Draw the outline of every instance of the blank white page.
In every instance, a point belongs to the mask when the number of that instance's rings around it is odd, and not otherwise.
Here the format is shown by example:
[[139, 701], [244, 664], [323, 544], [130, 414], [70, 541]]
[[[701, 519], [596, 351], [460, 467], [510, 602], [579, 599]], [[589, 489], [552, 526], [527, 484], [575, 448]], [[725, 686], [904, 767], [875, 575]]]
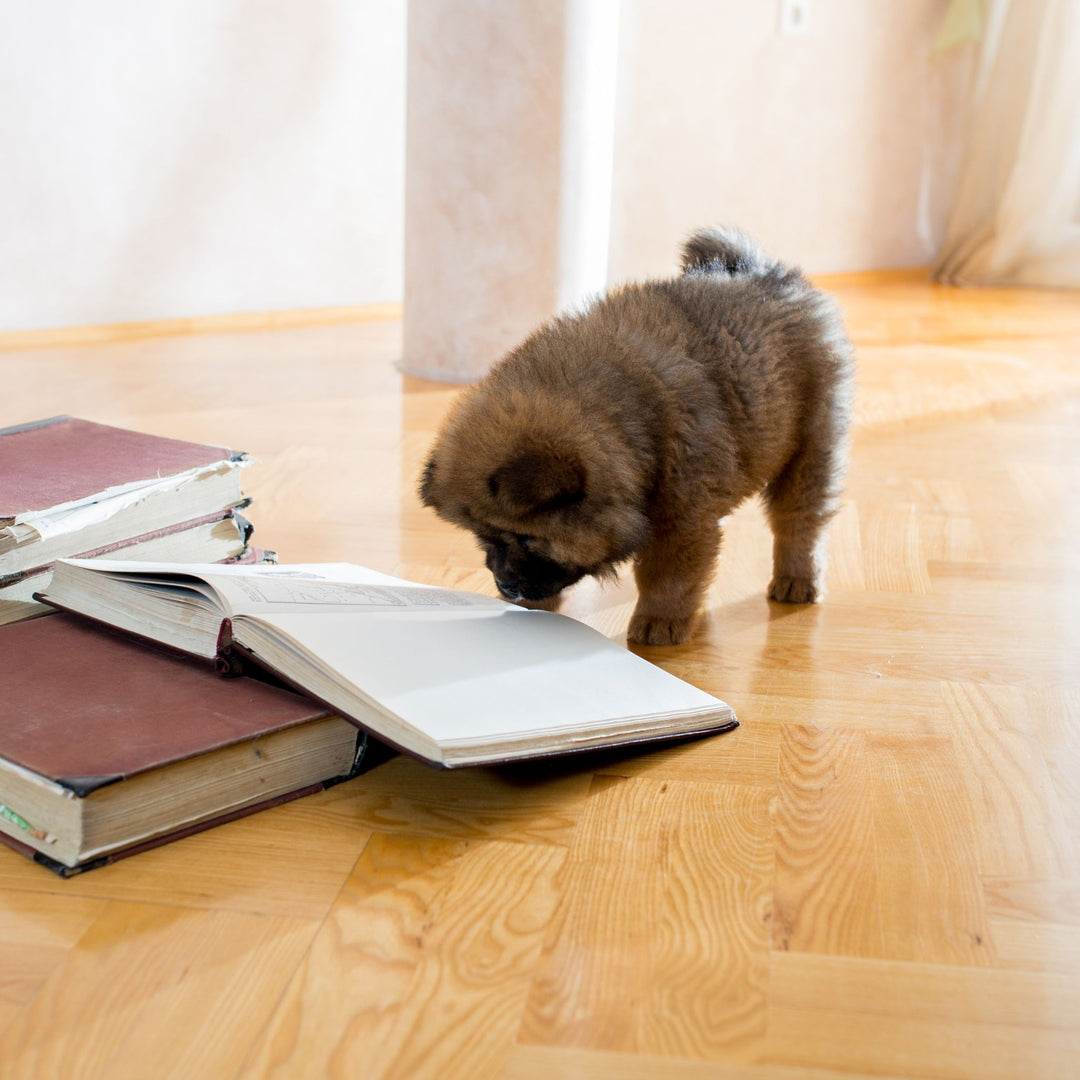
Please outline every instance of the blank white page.
[[[644, 660], [574, 619], [550, 613], [513, 608], [501, 611], [447, 612], [437, 614], [368, 612], [360, 615], [334, 612], [259, 615], [256, 620], [277, 627], [361, 692], [441, 744], [605, 724], [614, 718], [659, 716], [671, 712], [700, 712], [724, 709], [723, 703]], [[243, 643], [242, 618], [234, 621], [238, 640]]]

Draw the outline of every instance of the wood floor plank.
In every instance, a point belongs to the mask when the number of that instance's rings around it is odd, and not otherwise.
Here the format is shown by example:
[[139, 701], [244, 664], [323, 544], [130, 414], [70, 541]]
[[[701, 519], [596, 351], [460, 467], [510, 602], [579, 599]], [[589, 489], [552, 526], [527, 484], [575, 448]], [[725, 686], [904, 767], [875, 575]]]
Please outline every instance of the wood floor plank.
[[940, 1080], [1014, 1080], [1041, 1077], [1065, 1080], [1073, 1075], [1080, 1050], [1080, 1033], [1055, 1029], [1033, 1033], [1030, 1028], [1000, 1024], [982, 1024], [859, 1014], [856, 1022], [849, 1013], [824, 1010], [775, 1008], [770, 1011], [771, 1053], [777, 1062], [806, 1067], [826, 1066], [846, 1070]]
[[1025, 878], [1076, 877], [1080, 870], [1073, 841], [1038, 740], [1009, 727], [1008, 713], [1017, 707], [1017, 694], [1008, 688], [949, 683], [946, 690], [953, 741], [968, 799], [980, 824], [975, 834], [979, 872], [985, 876]]
[[145, 1076], [150, 1068], [155, 1076], [228, 1075], [265, 1020], [317, 928], [317, 922], [112, 901], [106, 907], [0, 1039], [0, 1057], [5, 1078]]
[[1042, 748], [1047, 767], [1072, 839], [1073, 850], [1080, 855], [1080, 686], [1068, 686], [1061, 689], [1042, 688], [1025, 696], [1034, 719], [1036, 736]]
[[[361, 852], [371, 832], [320, 808], [325, 792], [244, 818], [106, 867], [63, 880], [5, 848], [0, 850], [0, 894], [8, 888], [66, 897], [121, 897], [128, 900], [316, 918], [324, 915]], [[349, 783], [363, 783], [362, 775]]]
[[745, 714], [766, 723], [778, 725], [817, 726], [838, 731], [863, 732], [881, 731], [889, 733], [941, 737], [947, 730], [942, 685], [921, 680], [891, 679], [886, 683], [870, 671], [845, 675], [838, 673], [821, 673], [821, 677], [808, 680], [794, 674], [776, 680], [767, 694], [728, 695], [739, 700]]
[[976, 965], [991, 965], [993, 956], [976, 856], [972, 813], [952, 744], [946, 740], [876, 733], [868, 737], [871, 782], [870, 799], [875, 827], [878, 894], [885, 958]]
[[884, 956], [885, 948], [877, 869], [876, 842], [872, 802], [871, 756], [865, 735], [797, 725], [783, 727], [777, 815], [772, 947], [777, 950], [855, 956]]
[[1080, 879], [1023, 880], [984, 878], [984, 889], [997, 966], [1039, 972], [1043, 971], [1080, 975]]
[[864, 579], [868, 588], [876, 592], [930, 594], [932, 586], [927, 567], [927, 556], [922, 537], [923, 524], [915, 506], [908, 503], [881, 503], [860, 506], [860, 534], [864, 543]]
[[474, 769], [458, 772], [440, 772], [400, 755], [354, 782], [331, 789], [320, 798], [319, 809], [352, 827], [360, 835], [370, 831], [462, 839], [489, 839], [566, 846], [571, 842], [592, 777], [572, 759], [564, 763], [533, 763], [495, 769]]
[[746, 724], [721, 738], [711, 738], [679, 743], [669, 748], [628, 755], [612, 755], [595, 763], [594, 770], [598, 775], [615, 776], [646, 776], [654, 780], [771, 787], [775, 785], [779, 760], [780, 730], [778, 725], [765, 722], [753, 712], [754, 722]]
[[1054, 879], [1028, 880], [984, 878], [984, 889], [988, 912], [993, 916], [1016, 919], [1035, 924], [1042, 922], [1080, 926], [1080, 878], [1069, 880]]
[[771, 877], [769, 798], [753, 788], [671, 783], [642, 778], [598, 777], [566, 866], [556, 913], [520, 1032], [522, 1042], [745, 1061], [757, 1051], [763, 1032], [769, 926], [768, 893]]
[[770, 985], [769, 1060], [804, 1067], [827, 1066], [922, 1077], [969, 1078], [1065, 1077], [1071, 1075], [1080, 1041], [1076, 1018], [1080, 1013], [1080, 980], [1073, 975], [1049, 975], [1044, 971], [988, 971], [980, 968], [788, 954], [775, 954]]
[[0, 890], [0, 1005], [25, 1006], [56, 967], [62, 963], [71, 949], [106, 906], [107, 900], [41, 895], [28, 890]]
[[[878, 429], [966, 415], [975, 409], [986, 410], [1000, 403], [1041, 402], [1073, 384], [1064, 358], [1040, 357], [1040, 342], [988, 340], [967, 341], [962, 346], [935, 344], [893, 344], [864, 346], [856, 416], [859, 426]], [[1038, 357], [1043, 362], [1030, 366], [1022, 361]]]
[[1050, 921], [1031, 922], [991, 917], [988, 921], [996, 958], [996, 966], [1013, 969], [1038, 972], [1052, 972], [1076, 976], [1080, 974], [1080, 929], [1074, 924], [1060, 924]]
[[[515, 1047], [500, 1080], [609, 1080], [616, 1077], [620, 1080], [870, 1080], [869, 1074], [824, 1069], [766, 1065], [748, 1065], [576, 1048], [522, 1045]], [[884, 1074], [876, 1073], [873, 1080], [890, 1080]]]
[[241, 1074], [245, 1077], [292, 1076], [363, 1077], [484, 1077], [497, 1075], [512, 1047], [534, 964], [556, 901], [554, 881], [566, 851], [553, 846], [376, 835], [369, 845]]
[[262, 1030], [318, 929], [316, 921], [230, 912], [214, 914], [179, 970], [174, 970], [138, 1018], [127, 1038], [118, 1047], [101, 1074], [109, 1080], [144, 1080], [149, 1070], [158, 1077], [181, 1080], [191, 1077], [230, 1077], [236, 1074], [257, 1034]]
[[947, 1024], [951, 1022], [1064, 1030], [1074, 1029], [1080, 1010], [1080, 979], [1068, 975], [982, 969], [963, 966], [819, 956], [795, 953], [777, 953], [772, 960], [769, 1005], [784, 1009], [813, 1009], [856, 1015], [882, 1015]]

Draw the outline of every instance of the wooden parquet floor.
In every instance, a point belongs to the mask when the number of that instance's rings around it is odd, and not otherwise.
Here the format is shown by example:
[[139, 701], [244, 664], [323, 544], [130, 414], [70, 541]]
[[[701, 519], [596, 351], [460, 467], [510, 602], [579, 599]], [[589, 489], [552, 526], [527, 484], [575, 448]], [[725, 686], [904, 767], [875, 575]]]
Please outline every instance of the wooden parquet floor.
[[[494, 1077], [767, 1080], [867, 1076], [1029, 1080], [1080, 1076], [1080, 303], [1075, 293], [935, 288], [914, 275], [852, 276], [828, 282], [844, 306], [860, 359], [860, 393], [848, 501], [833, 529], [829, 595], [820, 607], [790, 609], [765, 602], [771, 545], [759, 508], [747, 505], [731, 520], [707, 618], [692, 645], [648, 652], [655, 662], [733, 703], [743, 724], [735, 733], [674, 748], [507, 769], [440, 774], [398, 757], [350, 783], [65, 882], [0, 849], [0, 1076], [15, 1078]], [[262, 462], [247, 475], [258, 539], [288, 560], [348, 559], [421, 580], [491, 590], [478, 550], [419, 506], [413, 488], [425, 448], [455, 389], [403, 379], [394, 369], [401, 329], [393, 320], [255, 332], [199, 334], [0, 351], [0, 426], [62, 412], [251, 450]], [[624, 634], [634, 589], [581, 585], [567, 610], [618, 639]]]

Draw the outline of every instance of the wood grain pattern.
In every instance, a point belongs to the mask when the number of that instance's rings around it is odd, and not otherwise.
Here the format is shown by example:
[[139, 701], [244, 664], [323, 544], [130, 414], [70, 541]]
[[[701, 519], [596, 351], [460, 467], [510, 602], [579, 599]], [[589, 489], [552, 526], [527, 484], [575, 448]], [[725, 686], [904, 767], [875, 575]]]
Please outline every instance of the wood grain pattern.
[[706, 739], [675, 743], [669, 747], [629, 753], [596, 755], [594, 770], [599, 776], [646, 776], [654, 780], [673, 779], [723, 785], [742, 785], [772, 787], [776, 781], [780, 748], [780, 726], [763, 722], [752, 726], [741, 726], [722, 740]]
[[1065, 1080], [1074, 1074], [1080, 1039], [1074, 1030], [1035, 1028], [1036, 1038], [1028, 1026], [965, 1022], [956, 1020], [913, 1019], [905, 1015], [853, 1014], [847, 1011], [812, 1008], [801, 1010], [776, 1008], [770, 1012], [770, 1053], [776, 1060], [808, 1067], [832, 1066], [838, 1069], [904, 1077], [930, 1077], [942, 1080], [1013, 1080], [1030, 1077], [1050, 1077]]
[[1080, 872], [1072, 840], [1038, 740], [1008, 727], [1008, 715], [1016, 708], [1018, 695], [1008, 688], [949, 683], [946, 693], [962, 778], [980, 824], [976, 834], [978, 870], [985, 877], [1009, 877], [1041, 880], [1074, 877]]
[[[28, 1004], [54, 969], [59, 966], [106, 905], [107, 901], [103, 900], [42, 896], [28, 891], [0, 890], [0, 1004], [16, 1015], [19, 1008]], [[0, 1025], [6, 1014], [0, 1009]]]
[[993, 956], [975, 850], [975, 828], [970, 806], [958, 795], [963, 787], [958, 763], [951, 744], [942, 739], [876, 734], [868, 739], [871, 808], [879, 838], [876, 848], [878, 900], [886, 956], [896, 959], [977, 965], [992, 965]]
[[598, 777], [563, 875], [561, 899], [522, 1026], [521, 1040], [693, 1057], [738, 1059], [755, 1052], [763, 1034], [771, 868], [769, 796], [755, 788], [661, 782], [647, 778]]
[[510, 1051], [514, 1018], [520, 1015], [542, 939], [556, 900], [552, 879], [565, 856], [561, 850], [495, 842], [484, 843], [376, 835], [368, 847], [242, 1074], [246, 1076], [495, 1076]]
[[498, 769], [486, 768], [457, 772], [435, 772], [411, 759], [397, 756], [372, 773], [363, 784], [346, 784], [333, 788], [320, 797], [320, 811], [362, 834], [363, 830], [465, 839], [497, 839], [517, 842], [568, 846], [572, 841], [591, 780], [588, 773], [558, 764], [542, 762]]
[[[650, 660], [733, 703], [743, 726], [719, 738], [501, 769], [438, 774], [398, 757], [349, 783], [67, 881], [0, 849], [0, 1076], [93, 1078], [286, 1077], [733, 1080], [829, 1080], [882, 1077], [1072, 1080], [1080, 1054], [1080, 426], [1080, 303], [1069, 292], [949, 289], [907, 272], [832, 279], [859, 354], [859, 395], [847, 500], [834, 525], [826, 602], [806, 609], [766, 603], [770, 538], [756, 503], [732, 514], [702, 626], [687, 647], [643, 651]], [[89, 342], [62, 335], [48, 349], [0, 339], [0, 426], [65, 412], [189, 439], [227, 442], [259, 458], [246, 478], [258, 540], [288, 560], [350, 560], [427, 582], [494, 591], [475, 542], [419, 506], [414, 484], [431, 437], [459, 390], [400, 376], [400, 323], [319, 313], [309, 326], [288, 315], [262, 324], [96, 329]], [[565, 610], [622, 642], [635, 591], [629, 574], [616, 584], [581, 583]]]
[[870, 758], [864, 734], [792, 725], [783, 728], [777, 823], [772, 947], [777, 949], [828, 955], [884, 956], [884, 938], [877, 868], [877, 842], [871, 794]]
[[[319, 918], [325, 915], [371, 834], [354, 823], [320, 810], [325, 793], [305, 798], [284, 815], [280, 806], [188, 838], [181, 844], [153, 850], [92, 872], [63, 881], [24, 859], [4, 857], [0, 862], [0, 894], [11, 887], [48, 896], [117, 898], [190, 907]], [[297, 863], [305, 866], [303, 874], [296, 873]]]
[[515, 1049], [502, 1075], [504, 1080], [653, 1080], [660, 1078], [667, 1080], [870, 1080], [869, 1074], [776, 1065], [757, 1066], [629, 1053], [519, 1044]]
[[211, 1075], [217, 1070], [234, 1073], [244, 1046], [255, 1037], [278, 993], [317, 929], [317, 923], [301, 920], [117, 902], [109, 903], [0, 1039], [0, 1056], [6, 1077], [146, 1075], [148, 1067], [157, 1076]]
[[1054, 972], [1080, 976], [1080, 936], [1075, 925], [1043, 921], [1035, 923], [990, 917], [988, 923], [994, 943], [997, 962], [999, 967], [1039, 972]]

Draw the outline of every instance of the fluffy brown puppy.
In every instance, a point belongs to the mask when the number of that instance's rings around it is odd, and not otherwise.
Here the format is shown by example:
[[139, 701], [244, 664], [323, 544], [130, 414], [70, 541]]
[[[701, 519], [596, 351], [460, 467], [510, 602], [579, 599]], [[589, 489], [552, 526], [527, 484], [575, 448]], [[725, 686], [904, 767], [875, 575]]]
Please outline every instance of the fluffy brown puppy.
[[637, 644], [678, 644], [688, 639], [715, 566], [721, 540], [720, 520], [751, 496], [762, 494], [774, 536], [771, 600], [813, 603], [822, 592], [825, 529], [840, 502], [853, 391], [853, 353], [836, 308], [799, 273], [770, 259], [739, 233], [706, 229], [693, 235], [683, 249], [681, 277], [617, 288], [579, 314], [559, 317], [535, 332], [456, 402], [439, 434], [421, 480], [421, 500], [444, 518], [475, 533], [503, 597], [532, 606], [557, 607], [560, 591], [587, 575], [613, 576], [619, 564], [632, 559], [639, 597], [627, 632]]

